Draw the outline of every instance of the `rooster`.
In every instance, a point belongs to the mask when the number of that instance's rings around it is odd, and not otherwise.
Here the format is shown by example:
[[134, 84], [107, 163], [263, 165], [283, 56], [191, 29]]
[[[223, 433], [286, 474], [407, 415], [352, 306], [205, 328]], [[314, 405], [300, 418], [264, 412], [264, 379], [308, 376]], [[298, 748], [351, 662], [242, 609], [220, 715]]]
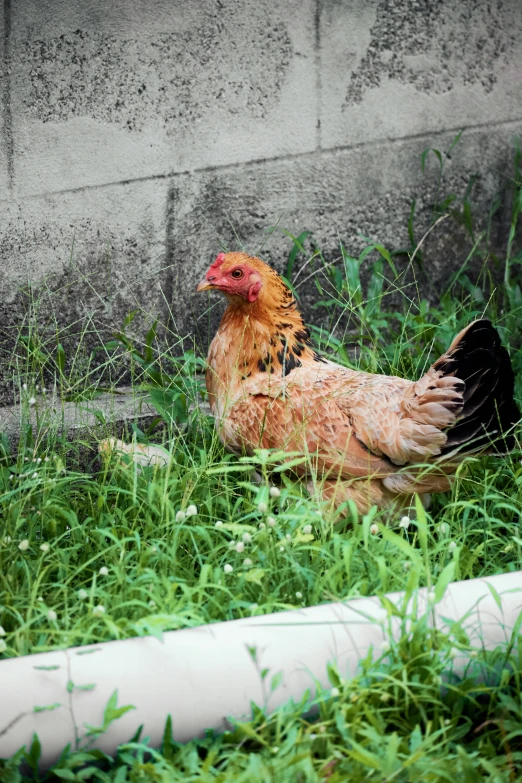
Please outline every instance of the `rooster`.
[[320, 486], [322, 497], [337, 507], [351, 499], [359, 513], [366, 513], [374, 504], [380, 508], [404, 508], [416, 492], [422, 496], [449, 489], [451, 478], [464, 454], [494, 450], [505, 453], [514, 447], [512, 428], [521, 416], [513, 399], [514, 379], [509, 356], [492, 324], [486, 319], [476, 320], [457, 335], [448, 350], [418, 381], [357, 371], [339, 365], [316, 352], [293, 295], [278, 273], [258, 258], [240, 252], [220, 253], [196, 288], [197, 292], [215, 290], [225, 294], [228, 304], [208, 353], [206, 381], [210, 405], [221, 441], [229, 451], [252, 453], [257, 447], [303, 453], [308, 458], [292, 470], [309, 480], [309, 488]]

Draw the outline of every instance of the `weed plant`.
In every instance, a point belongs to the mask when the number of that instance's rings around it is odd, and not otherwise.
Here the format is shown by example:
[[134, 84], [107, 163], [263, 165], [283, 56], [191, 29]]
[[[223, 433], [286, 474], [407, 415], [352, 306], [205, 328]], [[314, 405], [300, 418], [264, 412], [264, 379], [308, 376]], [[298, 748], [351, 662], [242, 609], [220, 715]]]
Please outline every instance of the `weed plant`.
[[[67, 377], [63, 344], [41, 342], [34, 331], [20, 339], [18, 394], [22, 402], [22, 435], [17, 455], [11, 457], [6, 442], [0, 468], [0, 658], [166, 631], [377, 593], [522, 570], [522, 468], [519, 450], [506, 457], [469, 458], [449, 494], [434, 496], [428, 513], [385, 521], [375, 509], [361, 519], [351, 505], [333, 517], [281, 468], [279, 454], [265, 451], [241, 458], [224, 452], [204, 405], [203, 360], [196, 349], [177, 356], [178, 336], [165, 348], [154, 322], [142, 341], [131, 335], [133, 313], [112, 341], [100, 346], [98, 354], [118, 378], [118, 362], [123, 356], [136, 388], [146, 391], [159, 416], [147, 432], [134, 426], [133, 437], [142, 442], [158, 439], [157, 424], [170, 460], [165, 467], [136, 465], [126, 457], [79, 466], [74, 456], [82, 445], [46, 428], [44, 384], [74, 399], [94, 398], [100, 391], [91, 361], [87, 375]], [[435, 634], [421, 621], [390, 651], [377, 651], [362, 663], [359, 675], [347, 682], [331, 668], [332, 690], [317, 696], [315, 717], [303, 717], [304, 704], [289, 704], [270, 716], [255, 706], [251, 723], [236, 724], [231, 732], [180, 746], [172, 741], [168, 724], [162, 751], [151, 750], [138, 735], [111, 760], [99, 752], [67, 750], [48, 779], [119, 781], [364, 781], [516, 781], [522, 773], [522, 647], [515, 637], [509, 664], [506, 651], [478, 655], [490, 676], [479, 679], [471, 673], [440, 688], [455, 649], [469, 649], [466, 637]], [[285, 274], [297, 295], [302, 284], [313, 274], [322, 326], [314, 328], [314, 337], [323, 351], [350, 367], [417, 379], [471, 319], [487, 315], [496, 322], [512, 355], [518, 401], [522, 393], [520, 253], [516, 242], [522, 203], [521, 155], [517, 148], [512, 193], [512, 219], [504, 259], [493, 257], [488, 230], [475, 232], [470, 188], [460, 200], [453, 196], [437, 199], [432, 222], [457, 220], [469, 234], [471, 250], [435, 304], [419, 298], [396, 262], [406, 256], [414, 274], [430, 234], [415, 242], [413, 206], [409, 224], [411, 247], [394, 252], [372, 241], [356, 259], [343, 244], [336, 264], [325, 258], [307, 231], [293, 238]], [[0, 764], [1, 780], [21, 781], [20, 760], [36, 771], [37, 741], [32, 748]], [[445, 153], [430, 150], [439, 162], [442, 194]], [[470, 278], [470, 263], [479, 261], [481, 270], [477, 279]], [[502, 265], [500, 286], [488, 271]]]

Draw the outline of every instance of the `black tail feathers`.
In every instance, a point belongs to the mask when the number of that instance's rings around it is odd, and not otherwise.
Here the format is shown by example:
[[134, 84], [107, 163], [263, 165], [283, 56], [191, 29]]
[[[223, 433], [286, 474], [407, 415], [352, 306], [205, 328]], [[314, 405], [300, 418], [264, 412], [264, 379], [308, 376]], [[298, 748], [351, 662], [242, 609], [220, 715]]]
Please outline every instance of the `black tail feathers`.
[[520, 412], [514, 400], [514, 376], [508, 352], [502, 345], [498, 333], [489, 320], [483, 319], [474, 322], [457, 335], [447, 352], [434, 364], [434, 368], [446, 375], [455, 376], [465, 382], [464, 405], [457, 424], [447, 431], [447, 443], [443, 450], [443, 454], [457, 449], [461, 452], [492, 450], [502, 453], [510, 452], [514, 447], [513, 427], [520, 419]]

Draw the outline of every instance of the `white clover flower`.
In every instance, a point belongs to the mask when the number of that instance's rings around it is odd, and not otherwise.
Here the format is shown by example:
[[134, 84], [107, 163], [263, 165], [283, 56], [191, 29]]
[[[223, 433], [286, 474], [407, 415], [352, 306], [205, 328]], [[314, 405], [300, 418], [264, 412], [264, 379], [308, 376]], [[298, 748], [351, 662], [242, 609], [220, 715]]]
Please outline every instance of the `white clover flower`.
[[399, 527], [404, 529], [408, 529], [411, 523], [411, 519], [407, 516], [403, 516], [400, 521], [399, 523]]
[[176, 522], [181, 523], [185, 521], [186, 515], [184, 511], [183, 510], [179, 510], [176, 514], [175, 519]]
[[0, 637], [2, 637], [6, 635], [6, 633], [3, 627], [1, 625], [0, 628]]
[[268, 516], [267, 519], [267, 523], [268, 527], [272, 528], [275, 527], [276, 523], [276, 519], [272, 516]]
[[242, 534], [242, 541], [246, 544], [248, 544], [252, 542], [252, 537], [250, 533], [246, 532]]
[[454, 541], [450, 541], [448, 545], [448, 549], [451, 553], [452, 552], [457, 548], [457, 543]]
[[285, 547], [284, 546], [280, 546], [279, 549], [280, 552], [284, 552], [285, 551]]
[[222, 520], [217, 520], [215, 523], [214, 527], [217, 528], [223, 527], [223, 523], [224, 524]]
[[276, 499], [280, 497], [281, 493], [278, 487], [274, 486], [272, 486], [269, 491], [270, 497]]
[[387, 703], [390, 699], [390, 694], [386, 692], [383, 692], [380, 697], [380, 701], [384, 703]]
[[403, 564], [403, 568], [405, 571], [409, 571], [411, 568], [411, 562], [409, 561], [405, 561]]
[[54, 610], [50, 609], [47, 613], [47, 619], [52, 622], [57, 620], [57, 614]]
[[243, 561], [243, 566], [248, 567], [252, 566], [253, 565], [253, 561], [249, 558], [245, 558]]
[[259, 501], [257, 508], [260, 513], [266, 513], [268, 509], [268, 507], [266, 503], [262, 501], [260, 503]]
[[43, 461], [42, 460], [39, 456], [36, 461], [38, 465], [39, 464]]
[[11, 481], [13, 481], [15, 478], [15, 474], [10, 474], [9, 479]]
[[224, 565], [223, 568], [224, 573], [229, 574], [233, 572], [233, 567], [232, 565], [227, 563], [227, 564]]
[[244, 552], [245, 546], [245, 544], [241, 541], [240, 541], [236, 543], [234, 548], [236, 552], [240, 553]]
[[81, 600], [86, 600], [88, 597], [88, 592], [84, 589], [80, 589], [78, 592], [78, 598]]
[[303, 527], [303, 533], [306, 535], [308, 535], [312, 533], [312, 525], [310, 524], [308, 524]]
[[261, 530], [265, 529], [266, 526], [264, 522], [260, 522], [258, 526], [259, 529]]
[[37, 472], [34, 472], [31, 477], [31, 478], [35, 479], [39, 477], [38, 476]]
[[197, 515], [198, 511], [197, 506], [193, 504], [191, 504], [187, 507], [186, 512], [186, 518], [191, 517]]
[[23, 383], [22, 388], [25, 391], [27, 391], [28, 388], [27, 383]]
[[9, 545], [12, 541], [12, 538], [8, 535], [4, 537], [3, 542], [5, 545]]
[[340, 691], [337, 687], [333, 687], [330, 691], [330, 693], [331, 697], [336, 698], [340, 696]]
[[370, 533], [373, 535], [377, 535], [379, 532], [379, 528], [377, 524], [373, 523], [370, 527]]
[[273, 754], [277, 754], [279, 751], [279, 747], [273, 747], [271, 750], [271, 751]]
[[37, 601], [41, 603], [43, 603], [44, 600], [42, 596], [38, 596]]
[[4, 652], [7, 648], [7, 646], [6, 642], [2, 639], [0, 639], [0, 654]]
[[152, 609], [154, 609], [156, 607], [156, 603], [155, 601], [151, 599], [148, 603], [149, 607]]
[[92, 609], [92, 614], [97, 617], [100, 617], [105, 614], [105, 610], [106, 611], [104, 606], [100, 604], [99, 604]]
[[317, 737], [318, 735], [315, 733], [310, 733], [309, 735], [309, 739], [313, 742]]
[[285, 540], [291, 541], [292, 539], [292, 538], [291, 534], [287, 533], [285, 537], [287, 539]]
[[50, 547], [51, 546], [47, 543], [45, 542], [40, 545], [40, 550], [45, 553], [46, 553], [49, 551]]
[[29, 398], [28, 403], [31, 407], [32, 406], [36, 405], [36, 400], [34, 396], [33, 396]]
[[439, 531], [440, 535], [444, 537], [448, 535], [450, 531], [450, 527], [448, 523], [444, 522], [439, 525]]
[[106, 566], [102, 566], [99, 570], [99, 575], [102, 576], [108, 576], [109, 574], [109, 570]]
[[391, 648], [390, 644], [388, 640], [383, 640], [383, 641], [380, 646], [383, 653], [385, 653], [389, 652]]
[[26, 551], [29, 547], [29, 541], [26, 539], [25, 539], [21, 541], [18, 546], [19, 550], [24, 551]]
[[301, 592], [300, 591], [296, 591], [295, 595], [296, 599], [301, 600], [302, 598], [303, 597]]
[[469, 657], [472, 658], [477, 658], [478, 654], [477, 650], [473, 650], [475, 649], [469, 651]]
[[158, 548], [156, 546], [152, 545], [149, 550], [152, 554], [157, 554], [158, 552]]

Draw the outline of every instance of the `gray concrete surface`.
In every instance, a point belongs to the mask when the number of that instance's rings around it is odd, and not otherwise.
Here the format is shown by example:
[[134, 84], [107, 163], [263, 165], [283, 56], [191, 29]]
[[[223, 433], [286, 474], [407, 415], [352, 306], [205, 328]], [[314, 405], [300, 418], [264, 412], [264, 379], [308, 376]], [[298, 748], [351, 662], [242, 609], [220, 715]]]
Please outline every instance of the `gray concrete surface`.
[[[280, 230], [266, 241], [268, 227], [313, 231], [318, 242], [332, 258], [340, 238], [353, 253], [361, 248], [360, 232], [396, 247], [404, 245], [411, 201], [416, 198], [420, 229], [428, 222], [438, 185], [434, 158], [422, 176], [419, 159], [425, 147], [447, 148], [458, 129], [465, 133], [447, 168], [447, 187], [462, 195], [470, 175], [480, 175], [474, 193], [485, 218], [485, 205], [509, 184], [514, 137], [522, 132], [522, 6], [519, 0], [407, 0], [257, 0], [20, 0], [5, 0], [0, 18], [1, 79], [0, 108], [0, 401], [10, 401], [13, 374], [20, 364], [17, 337], [35, 323], [52, 340], [89, 325], [91, 347], [110, 336], [131, 309], [141, 310], [140, 329], [156, 315], [171, 328], [195, 335], [203, 348], [220, 306], [192, 294], [196, 279], [222, 246], [259, 250], [280, 269], [291, 246]], [[468, 247], [462, 233], [446, 222], [432, 235], [428, 291], [465, 257]], [[494, 226], [500, 246], [504, 238], [509, 204], [505, 199]], [[309, 306], [313, 292], [303, 294], [308, 317], [319, 317]]]
[[344, 146], [359, 142], [399, 138], [453, 128], [487, 124], [521, 117], [522, 85], [522, 6], [519, 0], [432, 2], [428, 0], [353, 0], [349, 2], [323, 0], [321, 4], [320, 37], [321, 48], [321, 142], [324, 147]]
[[134, 423], [141, 427], [147, 426], [157, 415], [157, 411], [147, 402], [145, 394], [133, 393], [132, 388], [120, 388], [113, 394], [105, 393], [94, 399], [75, 403], [63, 401], [54, 394], [39, 395], [37, 405], [33, 407], [17, 404], [0, 408], [0, 431], [8, 437], [12, 449], [14, 450], [19, 439], [22, 427], [28, 422], [32, 425], [34, 434], [40, 443], [51, 437], [58, 437], [65, 433], [70, 437], [81, 436], [95, 448], [100, 438], [121, 430], [127, 425]]

